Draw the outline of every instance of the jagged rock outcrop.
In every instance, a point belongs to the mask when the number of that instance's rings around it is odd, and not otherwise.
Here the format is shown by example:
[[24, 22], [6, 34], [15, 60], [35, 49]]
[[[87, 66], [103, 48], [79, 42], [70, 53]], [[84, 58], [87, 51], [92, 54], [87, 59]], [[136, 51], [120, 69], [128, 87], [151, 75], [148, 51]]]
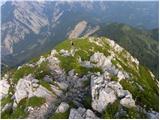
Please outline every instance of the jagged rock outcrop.
[[8, 76], [7, 78], [7, 74], [6, 76], [1, 79], [3, 80], [0, 80], [0, 89], [1, 87], [0, 96], [0, 100], [4, 98], [8, 93], [10, 85], [7, 80]]
[[76, 109], [72, 108], [70, 111], [69, 119], [98, 119], [98, 117], [93, 113], [94, 112], [89, 109], [86, 110], [85, 108], [78, 107], [80, 108]]
[[[140, 65], [137, 59], [133, 57], [125, 50], [108, 38], [96, 38], [93, 37], [89, 38], [81, 38], [74, 41], [74, 47], [70, 47], [72, 46], [69, 40], [65, 41], [65, 49], [63, 43], [58, 45], [58, 46], [45, 56], [41, 56], [38, 60], [19, 66], [14, 72], [4, 76], [0, 83], [3, 89], [4, 89], [1, 96], [2, 104], [1, 111], [2, 109], [2, 118], [14, 118], [16, 113], [16, 118], [34, 118], [38, 119], [45, 118], [59, 118], [82, 119], [114, 118], [157, 118], [158, 116], [158, 83], [153, 74], [146, 68]], [[22, 113], [16, 112], [21, 108], [23, 108]], [[39, 100], [39, 104], [35, 103]], [[6, 111], [11, 110], [9, 113]]]
[[147, 117], [150, 119], [155, 119], [159, 118], [159, 113], [154, 111], [149, 112], [147, 113]]
[[[57, 96], [61, 96], [63, 93], [63, 91], [58, 89], [57, 88], [56, 86], [52, 85], [51, 86], [51, 91], [50, 91], [46, 88], [44, 86], [40, 85], [39, 80], [36, 79], [30, 74], [19, 80], [16, 86], [14, 97], [15, 97], [14, 104], [13, 104], [15, 109], [16, 108], [18, 104], [22, 99], [27, 98], [29, 99], [30, 98], [34, 96], [39, 97], [40, 97], [44, 98], [46, 102], [39, 107], [35, 107], [35, 108], [32, 107], [28, 107], [28, 111], [29, 113], [28, 118], [33, 118], [31, 119], [38, 118], [45, 118], [45, 116], [49, 116], [48, 115], [55, 107], [54, 103], [57, 101]], [[61, 86], [63, 86], [62, 84]]]
[[58, 107], [55, 112], [58, 113], [62, 113], [66, 112], [69, 108], [69, 105], [67, 103], [63, 102], [58, 106]]
[[16, 104], [17, 102], [18, 104], [21, 99], [34, 96], [43, 97], [49, 100], [49, 99], [53, 99], [54, 94], [53, 96], [52, 93], [38, 83], [39, 81], [36, 79], [35, 79], [31, 74], [27, 76], [19, 80], [19, 81], [16, 86], [15, 97]]
[[101, 75], [99, 76], [91, 76], [91, 87], [92, 101], [92, 105], [93, 109], [98, 111], [99, 112], [103, 112], [105, 108], [106, 108], [109, 103], [111, 103], [111, 104], [116, 101], [114, 100], [121, 99], [119, 103], [126, 107], [135, 107], [135, 102], [132, 98], [132, 96], [130, 92], [126, 90], [123, 90], [122, 86], [117, 82], [115, 81], [111, 81], [111, 78], [108, 77], [106, 80], [105, 76]]

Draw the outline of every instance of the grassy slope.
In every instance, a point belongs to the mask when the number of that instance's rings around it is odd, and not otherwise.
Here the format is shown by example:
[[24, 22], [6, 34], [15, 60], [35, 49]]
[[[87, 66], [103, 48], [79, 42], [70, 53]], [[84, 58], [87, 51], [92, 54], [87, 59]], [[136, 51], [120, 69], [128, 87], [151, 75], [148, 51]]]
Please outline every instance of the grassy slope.
[[[121, 83], [124, 88], [125, 89], [129, 90], [133, 95], [134, 99], [137, 99], [136, 103], [143, 107], [145, 104], [147, 109], [152, 108], [157, 111], [158, 111], [158, 103], [159, 105], [158, 98], [158, 88], [156, 80], [152, 77], [151, 76], [148, 69], [145, 67], [141, 65], [139, 66], [139, 70], [136, 69], [134, 63], [133, 64], [131, 62], [126, 60], [125, 55], [125, 51], [124, 51], [119, 55], [117, 57], [117, 61], [114, 61], [114, 64], [118, 63], [122, 66], [124, 70], [131, 74], [132, 74], [133, 77], [130, 79], [135, 82], [132, 83], [128, 81], [131, 81], [129, 80], [122, 80]], [[88, 43], [90, 42], [86, 39], [82, 39], [78, 40], [75, 40], [74, 42], [74, 46], [77, 48], [83, 49], [82, 53], [78, 55], [82, 57], [86, 56], [85, 59], [85, 60], [90, 59], [87, 57], [92, 55], [92, 51], [90, 54], [89, 49], [92, 47], [96, 48], [95, 49], [95, 51], [99, 51], [105, 53], [103, 54], [108, 53], [107, 52], [109, 48], [111, 49], [106, 43], [105, 45], [109, 47], [107, 47], [103, 50], [98, 47], [100, 46], [98, 46], [93, 43]], [[66, 57], [60, 58], [62, 67], [68, 71], [74, 68], [75, 69], [77, 69], [77, 60], [74, 58], [77, 58], [77, 56], [76, 57], [72, 57], [68, 59], [68, 57]], [[71, 44], [69, 40], [67, 40], [63, 42], [56, 47], [57, 50], [64, 49], [68, 50], [71, 48]], [[139, 88], [137, 84], [141, 85], [143, 87], [144, 91], [143, 91]], [[116, 80], [116, 77], [112, 76], [112, 80]], [[87, 56], [85, 51], [88, 51]], [[120, 57], [122, 61], [118, 60]], [[106, 54], [106, 55], [107, 56], [109, 54]], [[82, 70], [81, 68], [78, 69]], [[131, 67], [131, 63], [132, 65]]]
[[[125, 59], [125, 52], [124, 50], [121, 54], [117, 54], [117, 57], [113, 64], [117, 64], [118, 63], [122, 66], [124, 70], [131, 74], [132, 74], [133, 77], [129, 80], [124, 80], [120, 83], [124, 88], [125, 89], [129, 90], [132, 94], [134, 99], [136, 99], [136, 104], [137, 104], [143, 107], [145, 104], [147, 109], [152, 108], [157, 111], [158, 111], [158, 103], [159, 105], [158, 98], [158, 87], [156, 82], [154, 78], [152, 78], [150, 74], [148, 69], [145, 67], [140, 65], [138, 70], [134, 67], [134, 63], [131, 67], [131, 61]], [[104, 72], [99, 68], [92, 68], [88, 69], [84, 67], [80, 66], [80, 65], [77, 58], [80, 56], [83, 60], [89, 60], [90, 56], [95, 52], [98, 51], [103, 53], [107, 56], [110, 55], [108, 51], [112, 49], [103, 38], [101, 38], [102, 40], [105, 44], [103, 48], [93, 43], [90, 43], [88, 39], [86, 38], [81, 38], [83, 39], [79, 39], [73, 40], [75, 49], [76, 48], [80, 50], [76, 52], [76, 53], [74, 57], [64, 57], [59, 55], [57, 56], [60, 60], [60, 66], [67, 72], [72, 69], [76, 69], [74, 70], [81, 76], [88, 73], [88, 71], [93, 72]], [[46, 83], [42, 82], [45, 75], [49, 75], [49, 69], [47, 65], [44, 61], [41, 65], [34, 68], [27, 67], [25, 66], [20, 69], [13, 72], [13, 76], [14, 83], [18, 83], [16, 82], [25, 75], [27, 75], [31, 73], [34, 74], [37, 79], [39, 79], [40, 83], [41, 84], [49, 90], [50, 90], [50, 86], [49, 83]], [[70, 50], [71, 46], [71, 44], [70, 40], [67, 40], [63, 42], [56, 46], [57, 51], [60, 51], [61, 49]], [[136, 85], [138, 84], [142, 86], [144, 90], [143, 91]], [[6, 101], [4, 99], [4, 104], [7, 101], [11, 101], [7, 97]], [[112, 75], [112, 80], [116, 80], [117, 78], [113, 76]], [[106, 118], [109, 117], [113, 117], [111, 116], [107, 116], [108, 114], [107, 112], [106, 114]], [[64, 116], [68, 116], [68, 113], [65, 113]], [[94, 50], [95, 51], [90, 50], [93, 46]], [[132, 111], [132, 112], [135, 110], [128, 110], [129, 112]], [[87, 102], [86, 106], [90, 106]], [[45, 54], [46, 57], [49, 54]], [[31, 61], [34, 62], [38, 60], [36, 60]], [[133, 83], [128, 81], [134, 81]], [[135, 111], [134, 114], [138, 114]], [[114, 110], [116, 108], [113, 108], [113, 112]], [[44, 72], [39, 72], [42, 71]]]
[[45, 103], [45, 99], [41, 97], [39, 97], [33, 96], [35, 97], [27, 98], [29, 99], [25, 98], [21, 100], [16, 108], [16, 109], [13, 110], [11, 109], [8, 110], [4, 112], [3, 111], [1, 115], [2, 119], [16, 119], [20, 118], [18, 119], [26, 118], [28, 114], [27, 109], [28, 105], [29, 106], [33, 107], [40, 106], [44, 103]]
[[158, 73], [159, 60], [158, 62], [158, 49], [159, 51], [158, 44], [158, 33], [157, 29], [151, 30], [153, 31], [140, 30], [124, 24], [111, 24], [106, 26], [104, 25], [102, 26], [100, 30], [95, 33], [96, 36], [106, 36], [114, 40], [120, 45], [126, 49], [134, 56], [139, 59], [139, 60], [141, 63], [142, 64], [149, 67], [156, 76], [158, 79], [159, 74]]

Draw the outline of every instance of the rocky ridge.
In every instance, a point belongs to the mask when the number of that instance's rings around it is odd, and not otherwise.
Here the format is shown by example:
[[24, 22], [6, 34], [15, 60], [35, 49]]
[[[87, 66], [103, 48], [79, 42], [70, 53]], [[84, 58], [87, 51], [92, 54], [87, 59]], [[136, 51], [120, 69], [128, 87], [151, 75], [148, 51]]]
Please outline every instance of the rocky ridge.
[[8, 72], [2, 78], [0, 85], [3, 89], [0, 94], [2, 115], [2, 118], [57, 118], [86, 119], [109, 118], [158, 118], [159, 115], [158, 110], [158, 82], [150, 71], [145, 67], [139, 64], [138, 60], [125, 50], [113, 41], [104, 37], [99, 38], [93, 37], [85, 37], [72, 40], [73, 44], [72, 46], [70, 40], [66, 40], [58, 45], [49, 53], [44, 55], [37, 59], [18, 67], [17, 70]]

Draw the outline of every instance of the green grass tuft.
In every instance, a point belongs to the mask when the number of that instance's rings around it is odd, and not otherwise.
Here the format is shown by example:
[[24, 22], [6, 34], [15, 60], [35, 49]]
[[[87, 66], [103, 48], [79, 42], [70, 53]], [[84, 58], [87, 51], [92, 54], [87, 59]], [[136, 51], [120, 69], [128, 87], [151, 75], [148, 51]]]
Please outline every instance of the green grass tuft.
[[119, 111], [120, 107], [120, 105], [119, 100], [117, 100], [113, 103], [108, 105], [105, 110], [102, 116], [104, 120], [105, 119], [111, 119], [115, 118], [115, 114]]
[[69, 110], [63, 113], [54, 113], [50, 119], [68, 119], [69, 117], [69, 112], [70, 114]]
[[45, 104], [45, 98], [33, 96], [34, 97], [29, 98], [28, 101], [28, 106], [36, 107], [37, 106], [38, 107], [42, 105], [44, 102]]
[[17, 83], [17, 81], [21, 78], [22, 78], [26, 75], [31, 74], [29, 73], [33, 73], [34, 69], [34, 68], [27, 66], [21, 66], [23, 67], [19, 69], [14, 72], [13, 77], [13, 82], [16, 83]]

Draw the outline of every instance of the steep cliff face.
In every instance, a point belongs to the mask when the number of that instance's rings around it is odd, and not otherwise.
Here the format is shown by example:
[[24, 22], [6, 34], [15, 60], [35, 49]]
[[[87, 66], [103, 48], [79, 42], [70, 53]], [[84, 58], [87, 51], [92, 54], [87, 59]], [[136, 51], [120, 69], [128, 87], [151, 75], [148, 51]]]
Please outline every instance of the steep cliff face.
[[[2, 6], [2, 46], [1, 44], [2, 52], [2, 62], [5, 64], [9, 65], [11, 67], [16, 66], [23, 63], [27, 61], [31, 58], [39, 55], [49, 50], [51, 50], [54, 45], [63, 40], [69, 37], [69, 33], [72, 32], [71, 36], [76, 37], [80, 36], [84, 31], [89, 30], [85, 33], [93, 32], [92, 33], [96, 30], [92, 31], [92, 26], [85, 26], [83, 29], [83, 25], [79, 24], [85, 17], [84, 11], [80, 11], [82, 12], [81, 16], [78, 15], [80, 14], [78, 10], [78, 9], [82, 9], [87, 8], [88, 12], [94, 8], [94, 4], [93, 4], [89, 2], [90, 7], [86, 7], [88, 6], [88, 4], [79, 2], [43, 2], [19, 2], [13, 1], [15, 2], [5, 2], [7, 3]], [[79, 16], [79, 17], [73, 19], [73, 15], [74, 17]], [[74, 7], [79, 5], [79, 8]], [[76, 26], [80, 26], [76, 28], [75, 29]], [[76, 31], [77, 33], [74, 32]]]
[[[39, 34], [40, 30], [49, 23], [46, 15], [43, 12], [45, 4], [39, 4], [35, 2], [7, 2], [6, 4], [2, 6], [2, 47], [3, 45], [2, 52], [4, 54], [11, 54], [14, 52], [13, 49], [13, 45], [19, 43], [19, 42], [24, 40], [26, 35], [31, 33], [32, 32], [35, 34]], [[10, 11], [7, 10], [9, 9]]]
[[131, 54], [114, 42], [114, 41], [104, 37], [84, 37], [64, 41], [56, 46], [52, 51], [21, 66], [20, 66], [15, 70], [10, 71], [3, 76], [0, 85], [3, 89], [0, 94], [2, 115], [2, 118], [67, 118], [73, 119], [75, 118], [79, 119], [114, 118], [158, 118], [159, 114], [158, 104], [159, 104], [158, 82], [149, 69], [141, 65], [137, 59], [131, 56]]

